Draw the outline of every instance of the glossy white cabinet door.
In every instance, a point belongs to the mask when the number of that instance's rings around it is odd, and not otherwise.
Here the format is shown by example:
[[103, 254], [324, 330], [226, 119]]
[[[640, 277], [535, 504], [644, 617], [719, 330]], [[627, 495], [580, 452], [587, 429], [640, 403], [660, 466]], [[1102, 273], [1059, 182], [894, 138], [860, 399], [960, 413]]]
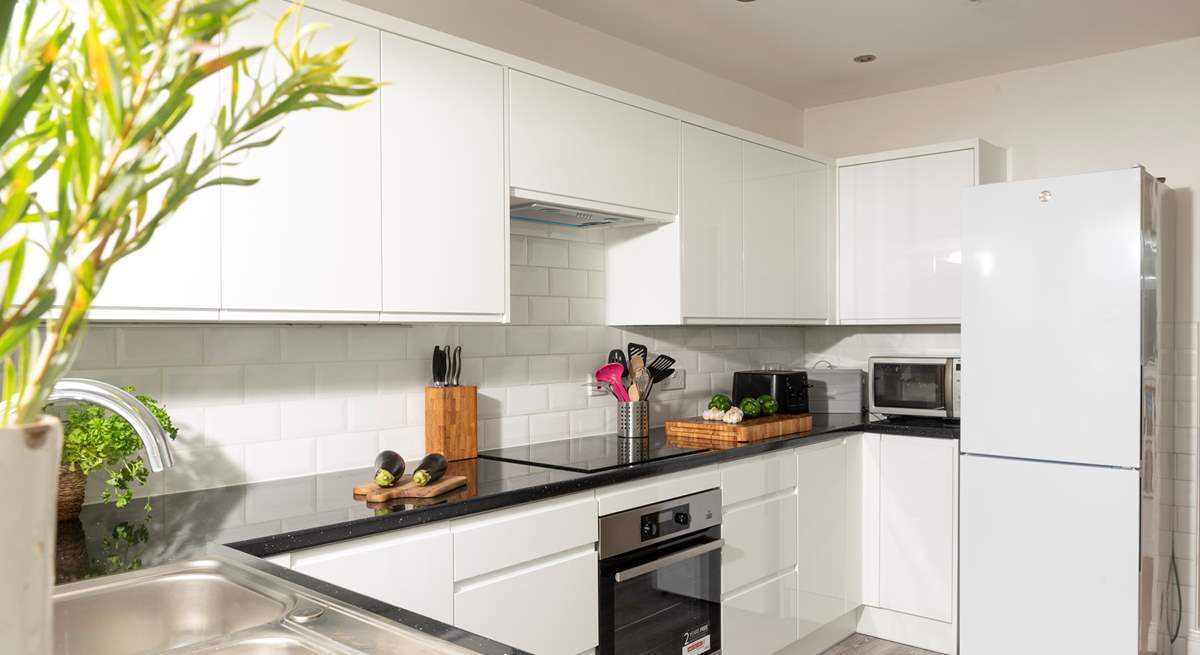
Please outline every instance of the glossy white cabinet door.
[[516, 188], [653, 211], [673, 215], [678, 214], [680, 134], [680, 121], [617, 101], [511, 69], [509, 73], [510, 185]]
[[[199, 318], [215, 318], [220, 306], [220, 190], [208, 188], [193, 195], [159, 227], [148, 245], [123, 259], [113, 268], [94, 304], [93, 318], [148, 318], [156, 320]], [[201, 140], [211, 142], [214, 122], [220, 103], [219, 81], [213, 77], [193, 87], [193, 107], [168, 138], [173, 148], [181, 148], [191, 134], [198, 134]], [[161, 199], [161, 193], [151, 197], [151, 208]]]
[[975, 151], [967, 149], [839, 167], [839, 299], [841, 320], [849, 322], [958, 322], [961, 312], [960, 198], [962, 189], [975, 184]]
[[882, 435], [880, 450], [880, 466], [879, 605], [884, 608], [946, 622], [953, 620], [958, 452], [957, 440], [888, 435]]
[[806, 635], [841, 615], [848, 609], [845, 605], [847, 579], [846, 568], [849, 557], [846, 544], [847, 521], [846, 512], [846, 443], [839, 439], [827, 443], [797, 448], [798, 514], [798, 575], [800, 636]]
[[[290, 115], [283, 121], [283, 133], [271, 147], [252, 152], [243, 164], [225, 172], [262, 180], [252, 187], [224, 187], [221, 196], [222, 308], [227, 310], [341, 312], [350, 320], [368, 320], [378, 316], [381, 301], [380, 206], [380, 101], [376, 95], [368, 104], [348, 112], [316, 110]], [[314, 48], [324, 48], [348, 40], [352, 41], [342, 73], [380, 78], [379, 30], [305, 7], [302, 19], [329, 25], [315, 35]], [[266, 0], [254, 6], [254, 17], [235, 27], [232, 41], [270, 42], [274, 21], [289, 3]]]
[[507, 190], [504, 183], [504, 71], [498, 65], [385, 32], [381, 40], [382, 78], [390, 83], [381, 90], [382, 131], [383, 227], [383, 311], [410, 314], [491, 314], [501, 321], [507, 298]]
[[532, 653], [543, 654], [577, 653], [598, 646], [598, 605], [597, 558], [594, 550], [584, 549], [541, 561], [513, 571], [506, 571], [496, 576], [487, 576], [458, 585], [454, 598], [456, 626]]
[[296, 571], [398, 607], [416, 612], [446, 623], [453, 623], [452, 540], [449, 525], [443, 524], [411, 528], [292, 553], [291, 568]]
[[798, 318], [799, 272], [798, 258], [799, 179], [805, 160], [764, 146], [743, 142], [743, 189], [742, 252], [744, 316], [758, 318]]
[[729, 655], [760, 655], [774, 653], [799, 639], [797, 628], [797, 575], [795, 571], [776, 577], [722, 599], [722, 653]]
[[682, 309], [684, 316], [704, 318], [739, 318], [743, 313], [742, 169], [742, 143], [739, 139], [685, 123], [683, 127], [681, 235], [682, 240], [683, 296]]
[[795, 567], [797, 559], [797, 498], [793, 491], [784, 495], [769, 497], [765, 500], [758, 500], [726, 510], [722, 518], [722, 537], [726, 540], [722, 552], [721, 583], [722, 593], [732, 592], [752, 583]]

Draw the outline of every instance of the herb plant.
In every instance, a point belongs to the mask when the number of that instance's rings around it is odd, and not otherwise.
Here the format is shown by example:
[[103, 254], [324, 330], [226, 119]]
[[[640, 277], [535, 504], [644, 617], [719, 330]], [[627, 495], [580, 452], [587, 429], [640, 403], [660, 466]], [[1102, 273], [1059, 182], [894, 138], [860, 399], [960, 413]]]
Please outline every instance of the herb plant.
[[[100, 499], [104, 502], [115, 501], [116, 507], [125, 507], [133, 497], [132, 484], [145, 485], [149, 471], [139, 453], [142, 442], [131, 425], [122, 418], [94, 405], [72, 406], [67, 415], [64, 425], [63, 465], [87, 475], [95, 471], [103, 470], [108, 477]], [[137, 397], [153, 414], [167, 435], [173, 440], [177, 437], [178, 431], [167, 412], [151, 396], [139, 395]], [[131, 394], [135, 392], [134, 387], [124, 387]], [[146, 510], [151, 510], [147, 499]]]

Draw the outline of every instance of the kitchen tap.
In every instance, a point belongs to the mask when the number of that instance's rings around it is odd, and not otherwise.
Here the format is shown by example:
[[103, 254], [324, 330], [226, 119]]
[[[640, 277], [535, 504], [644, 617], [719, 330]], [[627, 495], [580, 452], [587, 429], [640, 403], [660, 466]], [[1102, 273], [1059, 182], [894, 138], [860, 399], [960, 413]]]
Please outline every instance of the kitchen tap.
[[80, 378], [64, 378], [57, 383], [49, 395], [48, 403], [66, 400], [79, 401], [94, 404], [109, 410], [125, 419], [133, 428], [143, 443], [147, 462], [151, 471], [160, 472], [175, 463], [167, 444], [168, 438], [158, 421], [145, 405], [131, 394], [115, 386], [95, 380]]

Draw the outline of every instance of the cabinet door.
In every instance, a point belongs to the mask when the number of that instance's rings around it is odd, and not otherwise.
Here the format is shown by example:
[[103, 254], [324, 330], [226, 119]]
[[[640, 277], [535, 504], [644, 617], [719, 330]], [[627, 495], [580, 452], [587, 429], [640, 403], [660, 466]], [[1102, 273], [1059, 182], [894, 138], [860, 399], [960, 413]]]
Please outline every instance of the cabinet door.
[[960, 201], [962, 189], [975, 184], [974, 150], [968, 149], [843, 167], [839, 168], [839, 242], [841, 316], [843, 320], [871, 322], [958, 322], [961, 312], [961, 288]]
[[846, 445], [842, 439], [830, 443], [796, 448], [799, 507], [798, 523], [799, 527], [798, 580], [800, 637], [805, 636], [846, 612], [846, 568], [848, 557], [846, 543]]
[[726, 512], [722, 518], [722, 535], [726, 542], [722, 550], [721, 583], [723, 593], [727, 593], [794, 567], [797, 561], [797, 499], [794, 491], [782, 495], [734, 507]]
[[743, 310], [742, 215], [742, 145], [739, 139], [684, 123], [682, 150], [682, 205], [680, 219], [682, 238], [683, 295], [682, 308], [684, 316], [704, 318], [740, 318]]
[[790, 572], [739, 592], [722, 600], [722, 653], [729, 655], [759, 655], [776, 652], [796, 641], [799, 637], [797, 630], [797, 572]]
[[453, 586], [452, 539], [448, 524], [405, 529], [378, 536], [363, 538], [332, 545], [299, 551], [292, 554], [292, 569], [296, 571], [398, 607], [416, 612], [446, 623], [453, 623]]
[[578, 653], [598, 646], [598, 607], [597, 558], [594, 550], [584, 550], [542, 561], [524, 568], [474, 580], [459, 585], [454, 597], [455, 626], [530, 652], [541, 654]]
[[[225, 172], [261, 180], [256, 186], [221, 189], [222, 309], [259, 311], [346, 312], [346, 319], [370, 319], [380, 311], [381, 264], [380, 243], [380, 102], [376, 95], [367, 104], [348, 112], [313, 110], [286, 116], [281, 137], [268, 148], [251, 152], [244, 163]], [[316, 34], [313, 48], [326, 48], [345, 41], [352, 41], [342, 73], [380, 78], [379, 30], [305, 7], [302, 20], [328, 25]], [[234, 27], [233, 42], [270, 42], [274, 21], [289, 3], [267, 0], [256, 5], [254, 17]]]
[[[114, 266], [94, 304], [94, 318], [110, 318], [130, 319], [213, 318], [220, 307], [220, 190], [208, 188], [193, 195], [157, 229], [149, 243]], [[193, 106], [168, 139], [172, 148], [182, 148], [190, 134], [198, 134], [201, 141], [211, 142], [213, 128], [220, 102], [219, 80], [210, 78], [192, 88]], [[151, 208], [161, 199], [161, 193], [151, 198]]]
[[383, 196], [383, 311], [410, 314], [491, 314], [501, 321], [507, 300], [507, 191], [504, 184], [504, 70], [498, 65], [385, 32], [381, 40], [382, 78], [390, 83], [381, 90]]
[[680, 133], [680, 121], [591, 93], [510, 69], [510, 185], [521, 189], [659, 212], [671, 215], [678, 213]]
[[880, 451], [880, 470], [879, 599], [880, 607], [946, 622], [951, 622], [954, 602], [954, 570], [956, 527], [957, 441], [892, 435], [882, 435]]

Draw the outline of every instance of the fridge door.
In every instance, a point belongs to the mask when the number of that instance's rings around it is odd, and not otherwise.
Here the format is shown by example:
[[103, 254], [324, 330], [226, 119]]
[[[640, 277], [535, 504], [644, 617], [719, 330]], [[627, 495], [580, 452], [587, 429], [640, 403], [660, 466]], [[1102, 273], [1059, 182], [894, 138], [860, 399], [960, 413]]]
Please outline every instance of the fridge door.
[[964, 191], [963, 225], [962, 396], [962, 451], [972, 453], [1126, 467], [1139, 466], [1141, 308], [1141, 168], [1112, 172], [972, 187]]
[[1139, 652], [1139, 471], [964, 455], [961, 459], [960, 524], [960, 653], [972, 655], [1011, 655], [1015, 653], [1074, 653], [1128, 655]]

